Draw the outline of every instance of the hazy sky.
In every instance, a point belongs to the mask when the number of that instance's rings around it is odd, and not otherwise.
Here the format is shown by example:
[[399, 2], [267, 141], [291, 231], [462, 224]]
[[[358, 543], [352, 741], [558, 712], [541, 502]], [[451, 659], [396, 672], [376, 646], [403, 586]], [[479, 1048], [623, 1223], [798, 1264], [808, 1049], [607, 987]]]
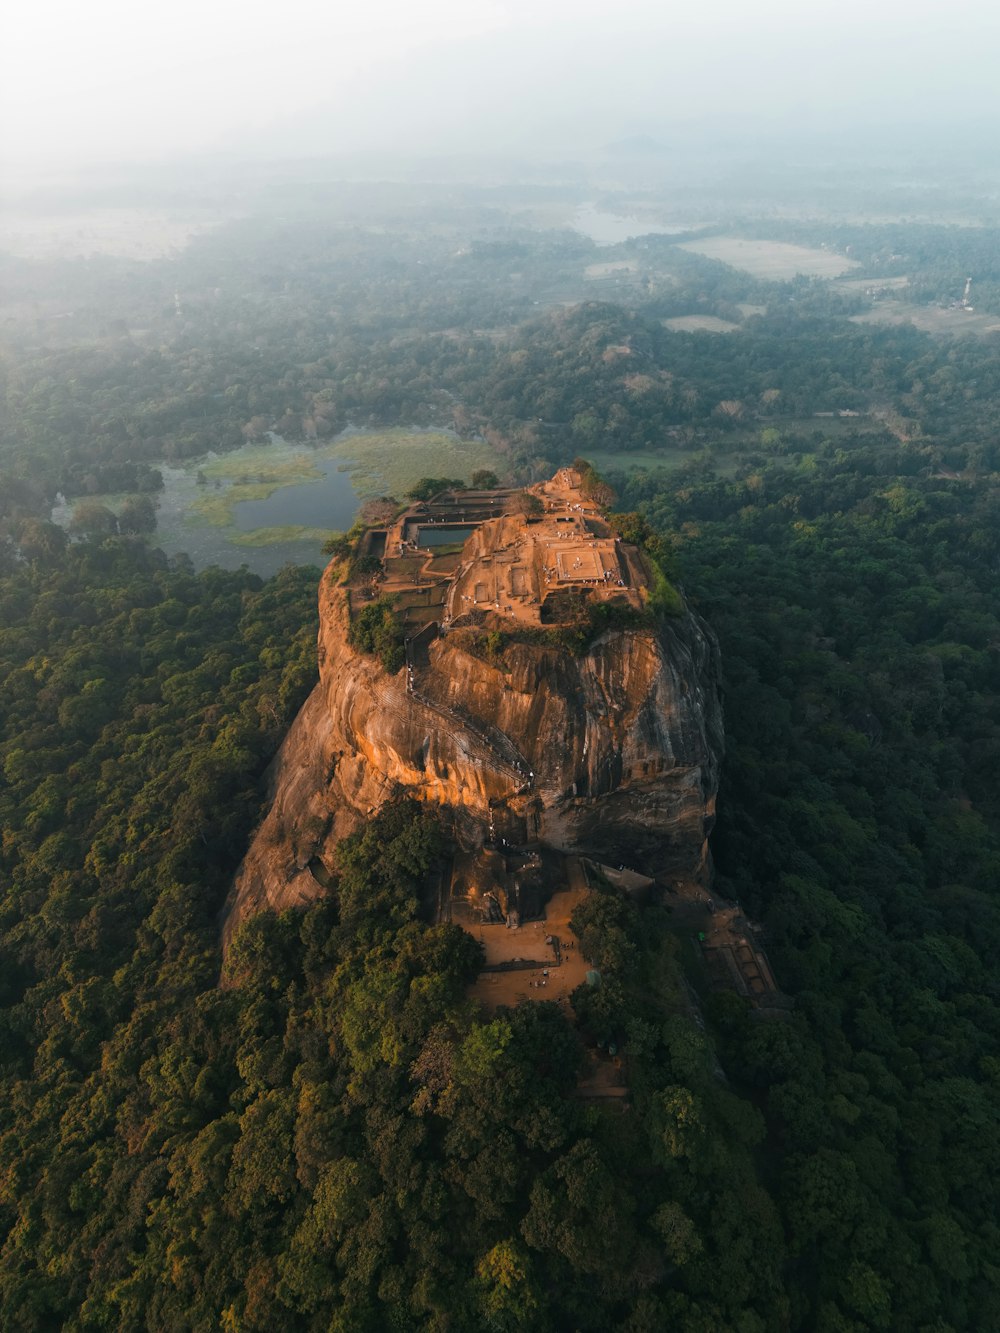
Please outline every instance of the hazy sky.
[[155, 158], [178, 152], [227, 148], [284, 153], [390, 148], [511, 150], [526, 142], [559, 148], [716, 116], [790, 123], [971, 116], [1000, 122], [1000, 6], [983, 0], [674, 0], [417, 0], [288, 0], [270, 5], [248, 0], [12, 0], [0, 21], [0, 155], [9, 162], [48, 164]]

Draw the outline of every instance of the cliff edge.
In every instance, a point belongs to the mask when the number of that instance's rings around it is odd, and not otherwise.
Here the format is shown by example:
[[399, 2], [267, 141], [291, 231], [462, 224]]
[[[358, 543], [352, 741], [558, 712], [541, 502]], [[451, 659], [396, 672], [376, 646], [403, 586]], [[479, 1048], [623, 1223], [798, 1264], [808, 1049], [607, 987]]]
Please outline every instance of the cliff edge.
[[[654, 611], [656, 572], [642, 551], [618, 538], [582, 490], [580, 474], [565, 468], [550, 481], [525, 492], [453, 492], [414, 507], [384, 530], [368, 533], [352, 558], [332, 562], [320, 583], [319, 682], [288, 733], [270, 770], [270, 807], [247, 853], [227, 902], [224, 940], [255, 910], [302, 905], [323, 892], [336, 866], [336, 845], [389, 799], [403, 794], [440, 806], [463, 847], [545, 845], [635, 867], [654, 877], [704, 877], [708, 871], [707, 835], [713, 820], [723, 738], [716, 644], [703, 621], [678, 604], [668, 616]], [[366, 622], [382, 627], [381, 659], [359, 647]]]

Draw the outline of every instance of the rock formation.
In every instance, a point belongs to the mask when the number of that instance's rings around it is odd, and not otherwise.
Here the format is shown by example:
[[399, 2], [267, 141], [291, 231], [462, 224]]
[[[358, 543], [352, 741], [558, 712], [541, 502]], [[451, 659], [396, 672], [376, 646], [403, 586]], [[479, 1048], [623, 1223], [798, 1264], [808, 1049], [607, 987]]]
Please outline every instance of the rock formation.
[[[524, 493], [456, 494], [413, 509], [375, 540], [381, 553], [374, 587], [355, 571], [376, 561], [333, 562], [320, 584], [319, 681], [280, 748], [270, 774], [271, 805], [240, 870], [227, 907], [226, 938], [245, 916], [265, 906], [281, 910], [321, 895], [336, 864], [336, 845], [388, 800], [403, 793], [440, 807], [463, 847], [538, 843], [632, 866], [657, 877], [704, 876], [723, 746], [715, 641], [693, 613], [658, 618], [648, 612], [650, 568], [642, 552], [619, 541], [582, 495], [579, 475], [565, 469], [526, 501]], [[349, 642], [350, 621], [378, 594], [392, 596], [406, 639], [406, 663], [392, 674]], [[603, 602], [616, 611], [585, 648], [558, 633]]]

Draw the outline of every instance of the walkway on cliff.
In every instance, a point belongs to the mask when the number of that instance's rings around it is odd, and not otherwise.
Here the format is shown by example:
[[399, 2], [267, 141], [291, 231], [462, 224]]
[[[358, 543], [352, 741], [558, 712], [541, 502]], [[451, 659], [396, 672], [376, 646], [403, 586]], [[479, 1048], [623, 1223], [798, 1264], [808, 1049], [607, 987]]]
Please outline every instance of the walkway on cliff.
[[532, 790], [534, 775], [523, 755], [506, 735], [497, 729], [489, 728], [469, 716], [430, 697], [419, 688], [416, 660], [416, 654], [412, 640], [407, 639], [405, 644], [407, 680], [407, 691], [415, 700], [436, 713], [444, 720], [472, 734], [494, 757], [498, 764], [514, 776], [517, 786], [507, 797], [528, 794]]

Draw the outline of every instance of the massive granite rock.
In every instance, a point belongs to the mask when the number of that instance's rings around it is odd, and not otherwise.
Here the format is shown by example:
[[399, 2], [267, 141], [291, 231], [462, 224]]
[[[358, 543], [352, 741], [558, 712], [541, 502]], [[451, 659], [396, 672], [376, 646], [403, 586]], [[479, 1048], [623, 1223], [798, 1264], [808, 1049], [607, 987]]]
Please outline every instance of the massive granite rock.
[[[323, 892], [336, 863], [336, 845], [390, 799], [403, 793], [439, 807], [463, 846], [543, 843], [663, 877], [704, 877], [708, 872], [707, 834], [713, 820], [723, 740], [716, 643], [704, 623], [689, 611], [654, 624], [605, 631], [581, 655], [546, 643], [509, 642], [498, 657], [482, 654], [482, 632], [463, 629], [461, 616], [441, 636], [431, 624], [408, 651], [408, 664], [392, 675], [349, 644], [350, 598], [342, 566], [334, 563], [320, 586], [319, 682], [297, 718], [271, 767], [270, 808], [245, 858], [227, 906], [225, 935], [255, 910], [302, 905]], [[511, 550], [510, 517], [493, 523], [498, 550]], [[489, 562], [490, 544], [479, 530], [465, 543]]]

